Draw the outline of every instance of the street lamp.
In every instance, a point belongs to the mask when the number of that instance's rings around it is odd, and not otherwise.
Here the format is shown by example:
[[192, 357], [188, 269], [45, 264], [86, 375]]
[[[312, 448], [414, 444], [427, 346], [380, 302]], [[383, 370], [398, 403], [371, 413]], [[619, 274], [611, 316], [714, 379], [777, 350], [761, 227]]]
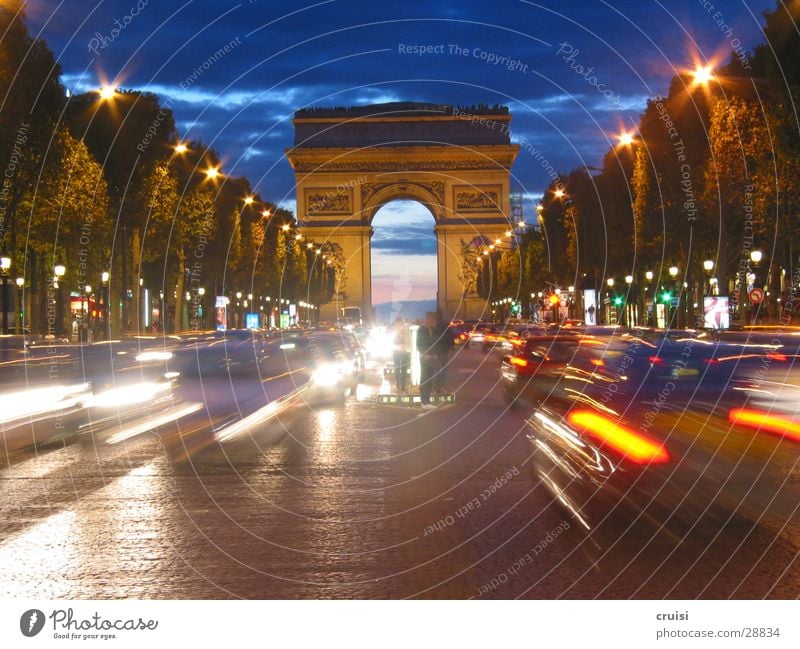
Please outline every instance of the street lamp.
[[11, 266], [11, 259], [4, 253], [0, 258], [0, 271], [2, 278], [2, 307], [3, 311], [2, 318], [2, 332], [5, 336], [9, 333], [8, 326], [8, 309], [9, 305], [8, 284], [8, 272]]
[[21, 333], [21, 328], [24, 324], [25, 320], [25, 311], [23, 303], [23, 290], [25, 282], [24, 277], [17, 277], [15, 280], [18, 292], [18, 324], [20, 328], [18, 333]]
[[115, 96], [117, 92], [117, 88], [113, 86], [102, 86], [98, 91], [99, 96], [101, 100], [106, 101], [112, 100]]
[[714, 79], [713, 68], [710, 66], [703, 66], [697, 65], [694, 71], [690, 72], [694, 78], [695, 85], [706, 85]]
[[101, 289], [102, 311], [103, 335], [105, 340], [110, 340], [109, 321], [109, 287], [110, 273], [104, 270], [101, 274]]
[[607, 286], [612, 289], [615, 283], [615, 282], [613, 278], [608, 278], [607, 281]]
[[714, 266], [714, 260], [708, 259], [703, 262], [703, 267], [709, 279], [708, 286], [709, 295], [713, 294], [713, 286], [710, 280], [711, 278], [711, 274], [713, 270]]
[[631, 131], [627, 131], [619, 134], [615, 136], [618, 141], [618, 145], [622, 147], [626, 147], [631, 146], [634, 142], [635, 137], [635, 133]]
[[759, 264], [761, 261], [763, 257], [763, 253], [759, 250], [755, 250], [751, 251], [750, 256], [751, 261], [755, 264]]
[[[673, 281], [673, 286], [675, 298], [670, 298], [677, 300], [677, 315], [678, 319], [676, 323], [679, 329], [680, 327], [680, 306], [681, 292], [678, 288], [677, 284], [676, 279], [680, 271], [677, 266], [672, 266], [668, 268], [668, 272]], [[670, 312], [670, 317], [669, 321], [672, 322], [672, 312]]]
[[64, 288], [62, 280], [66, 272], [66, 266], [60, 263], [55, 265], [53, 269], [55, 278], [54, 287], [59, 289], [56, 298], [56, 322], [58, 326], [55, 333], [59, 335], [63, 335], [67, 332], [64, 331], [64, 316], [63, 309], [64, 305], [63, 292]]

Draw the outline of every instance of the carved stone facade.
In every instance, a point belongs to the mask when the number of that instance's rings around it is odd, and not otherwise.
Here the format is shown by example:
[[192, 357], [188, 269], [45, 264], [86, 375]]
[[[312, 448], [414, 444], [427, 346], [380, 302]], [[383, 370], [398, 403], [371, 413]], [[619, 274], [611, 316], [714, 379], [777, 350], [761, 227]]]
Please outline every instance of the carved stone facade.
[[[360, 306], [364, 314], [371, 315], [371, 224], [376, 212], [390, 201], [401, 199], [417, 200], [433, 214], [437, 244], [438, 306], [445, 317], [478, 318], [486, 311], [486, 304], [474, 294], [474, 260], [464, 257], [464, 242], [481, 237], [493, 241], [509, 228], [509, 171], [519, 147], [507, 141], [509, 114], [505, 107], [483, 108], [486, 121], [496, 120], [506, 125], [497, 135], [484, 130], [470, 131], [471, 126], [455, 108], [422, 104], [401, 104], [403, 110], [393, 111], [394, 104], [344, 109], [301, 111], [295, 115], [295, 147], [285, 152], [297, 177], [298, 217], [304, 236], [318, 242], [340, 246], [344, 266], [340, 280], [348, 289], [335, 303], [321, 308], [321, 319], [336, 320], [339, 307]], [[420, 142], [421, 132], [431, 141]]]
[[320, 189], [306, 190], [305, 199], [306, 213], [316, 215], [346, 215], [352, 213], [352, 196], [349, 189], [341, 190], [334, 188], [318, 188]]

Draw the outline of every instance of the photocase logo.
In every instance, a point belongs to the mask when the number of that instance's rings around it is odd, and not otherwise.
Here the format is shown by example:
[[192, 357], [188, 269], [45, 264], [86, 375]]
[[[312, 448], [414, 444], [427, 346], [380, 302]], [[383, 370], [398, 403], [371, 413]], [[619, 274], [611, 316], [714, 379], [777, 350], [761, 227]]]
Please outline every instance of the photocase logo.
[[20, 619], [20, 629], [23, 635], [27, 637], [31, 637], [35, 636], [43, 629], [45, 622], [45, 615], [41, 610], [35, 609], [31, 609], [24, 612]]

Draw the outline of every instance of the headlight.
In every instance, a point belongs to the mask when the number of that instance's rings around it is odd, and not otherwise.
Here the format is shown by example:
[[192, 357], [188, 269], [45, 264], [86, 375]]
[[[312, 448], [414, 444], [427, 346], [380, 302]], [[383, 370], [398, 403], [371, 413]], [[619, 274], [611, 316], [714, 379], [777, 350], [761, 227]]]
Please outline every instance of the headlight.
[[162, 351], [146, 351], [142, 352], [135, 357], [135, 360], [139, 362], [144, 362], [162, 360], [166, 360], [170, 359], [174, 355], [170, 352]]
[[313, 373], [312, 378], [315, 383], [320, 386], [327, 387], [335, 385], [341, 380], [341, 366], [337, 364], [322, 364]]
[[382, 329], [373, 329], [369, 337], [366, 342], [366, 350], [368, 354], [374, 358], [387, 358], [391, 355], [395, 345], [394, 344], [395, 336], [393, 332], [388, 332]]

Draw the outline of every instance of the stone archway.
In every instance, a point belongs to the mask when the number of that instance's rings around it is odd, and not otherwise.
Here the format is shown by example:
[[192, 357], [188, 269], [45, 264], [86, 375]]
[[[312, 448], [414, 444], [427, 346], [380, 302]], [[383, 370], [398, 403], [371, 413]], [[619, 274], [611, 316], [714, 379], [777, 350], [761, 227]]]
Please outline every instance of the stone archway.
[[505, 107], [456, 108], [449, 106], [412, 103], [393, 103], [362, 107], [300, 110], [294, 115], [295, 143], [286, 153], [296, 175], [298, 221], [303, 235], [313, 241], [334, 243], [341, 247], [345, 261], [345, 290], [319, 312], [322, 319], [335, 320], [341, 307], [358, 306], [368, 318], [371, 312], [371, 256], [372, 218], [382, 206], [396, 199], [411, 199], [425, 205], [434, 217], [437, 242], [438, 307], [445, 317], [478, 318], [487, 306], [475, 293], [469, 256], [464, 255], [465, 246], [478, 235], [493, 241], [510, 228], [509, 182], [510, 168], [520, 147], [510, 144], [510, 115]]

